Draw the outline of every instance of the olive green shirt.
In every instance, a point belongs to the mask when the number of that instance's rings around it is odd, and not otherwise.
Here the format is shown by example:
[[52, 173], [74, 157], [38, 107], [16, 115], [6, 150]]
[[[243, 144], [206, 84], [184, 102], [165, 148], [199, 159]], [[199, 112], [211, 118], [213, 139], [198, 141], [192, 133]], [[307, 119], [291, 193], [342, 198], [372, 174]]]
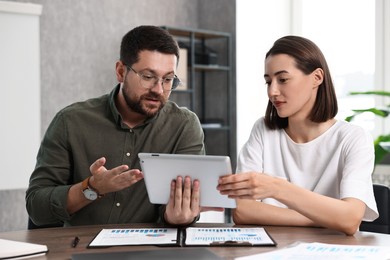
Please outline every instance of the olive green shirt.
[[121, 191], [110, 193], [88, 205], [70, 216], [66, 209], [68, 191], [72, 184], [79, 183], [91, 175], [89, 166], [99, 158], [104, 156], [106, 160], [105, 168], [110, 169], [125, 164], [132, 168], [140, 168], [138, 153], [144, 152], [188, 154], [204, 154], [204, 135], [199, 120], [195, 114], [187, 109], [178, 107], [175, 103], [168, 101], [161, 111], [154, 117], [147, 120], [143, 124], [133, 128], [129, 128], [123, 123], [115, 105], [115, 97], [119, 90], [119, 84], [111, 93], [100, 97], [73, 104], [59, 111], [49, 126], [42, 141], [37, 157], [36, 167], [30, 178], [29, 188], [26, 193], [26, 207], [31, 219], [38, 225], [61, 222], [66, 226], [114, 223], [143, 223], [159, 221], [161, 205], [153, 205], [149, 201], [145, 185], [143, 180]]

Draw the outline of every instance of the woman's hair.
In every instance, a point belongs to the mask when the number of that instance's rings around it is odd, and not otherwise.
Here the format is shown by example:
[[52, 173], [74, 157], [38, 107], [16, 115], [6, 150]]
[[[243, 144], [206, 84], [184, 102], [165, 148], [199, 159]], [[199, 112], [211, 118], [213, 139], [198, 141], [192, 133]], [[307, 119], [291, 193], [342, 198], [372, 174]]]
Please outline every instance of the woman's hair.
[[155, 51], [166, 54], [174, 54], [177, 58], [177, 64], [179, 60], [179, 48], [177, 43], [171, 35], [164, 29], [156, 26], [144, 25], [143, 26], [139, 26], [133, 29], [123, 36], [120, 48], [120, 60], [127, 65], [131, 66], [139, 60], [139, 53], [144, 50]]
[[[297, 36], [286, 36], [277, 40], [272, 47], [266, 54], [265, 58], [279, 54], [286, 54], [292, 57], [295, 61], [296, 67], [305, 74], [308, 75], [318, 68], [322, 69], [324, 73], [324, 77], [323, 81], [319, 87], [314, 105], [309, 115], [309, 119], [314, 122], [324, 122], [336, 116], [338, 109], [337, 100], [334, 87], [328, 66], [325, 58], [318, 46], [311, 41], [305, 38]], [[265, 123], [268, 128], [273, 129], [280, 129], [288, 127], [288, 118], [283, 118], [279, 117], [275, 108], [270, 100], [269, 100], [265, 116]]]

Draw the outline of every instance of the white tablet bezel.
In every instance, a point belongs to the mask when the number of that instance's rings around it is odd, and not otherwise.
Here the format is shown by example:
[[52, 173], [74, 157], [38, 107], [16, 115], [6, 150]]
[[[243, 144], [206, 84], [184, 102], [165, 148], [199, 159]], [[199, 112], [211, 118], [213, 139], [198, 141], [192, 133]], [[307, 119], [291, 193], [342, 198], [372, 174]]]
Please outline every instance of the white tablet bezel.
[[199, 155], [175, 154], [153, 153], [139, 153], [140, 163], [144, 178], [150, 202], [154, 204], [167, 204], [169, 199], [171, 181], [178, 176], [190, 176], [192, 180], [197, 179], [200, 181], [200, 205], [206, 207], [236, 208], [236, 203], [234, 199], [229, 199], [226, 195], [221, 195], [216, 188], [218, 184], [218, 178], [223, 175], [232, 174], [232, 168], [229, 156]]

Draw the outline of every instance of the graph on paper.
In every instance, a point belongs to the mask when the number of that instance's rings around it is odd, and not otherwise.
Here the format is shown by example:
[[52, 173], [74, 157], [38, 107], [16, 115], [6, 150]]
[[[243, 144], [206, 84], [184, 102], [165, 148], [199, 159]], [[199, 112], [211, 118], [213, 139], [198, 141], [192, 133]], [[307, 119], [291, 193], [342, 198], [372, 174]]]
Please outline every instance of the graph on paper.
[[229, 228], [196, 228], [190, 227], [186, 229], [186, 245], [208, 245], [219, 242], [222, 246], [225, 242], [227, 246], [236, 244], [245, 243], [252, 245], [275, 245], [275, 243], [265, 230], [264, 228], [237, 228], [233, 227]]

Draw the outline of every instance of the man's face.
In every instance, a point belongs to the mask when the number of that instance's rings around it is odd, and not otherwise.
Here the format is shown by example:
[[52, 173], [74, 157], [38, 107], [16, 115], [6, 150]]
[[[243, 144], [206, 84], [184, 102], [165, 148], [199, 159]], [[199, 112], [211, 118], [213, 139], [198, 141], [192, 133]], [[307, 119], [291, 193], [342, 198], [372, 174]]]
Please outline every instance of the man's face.
[[[171, 91], [167, 89], [168, 83], [162, 83], [163, 79], [169, 79], [174, 77], [177, 61], [176, 55], [170, 54], [165, 54], [155, 51], [148, 51], [146, 50], [139, 53], [139, 61], [131, 66], [131, 68], [123, 64], [124, 75], [123, 84], [121, 90], [128, 108], [135, 112], [148, 117], [154, 116], [166, 103], [170, 95]], [[144, 80], [151, 78], [153, 80]], [[158, 81], [156, 84], [156, 80], [158, 77]]]

